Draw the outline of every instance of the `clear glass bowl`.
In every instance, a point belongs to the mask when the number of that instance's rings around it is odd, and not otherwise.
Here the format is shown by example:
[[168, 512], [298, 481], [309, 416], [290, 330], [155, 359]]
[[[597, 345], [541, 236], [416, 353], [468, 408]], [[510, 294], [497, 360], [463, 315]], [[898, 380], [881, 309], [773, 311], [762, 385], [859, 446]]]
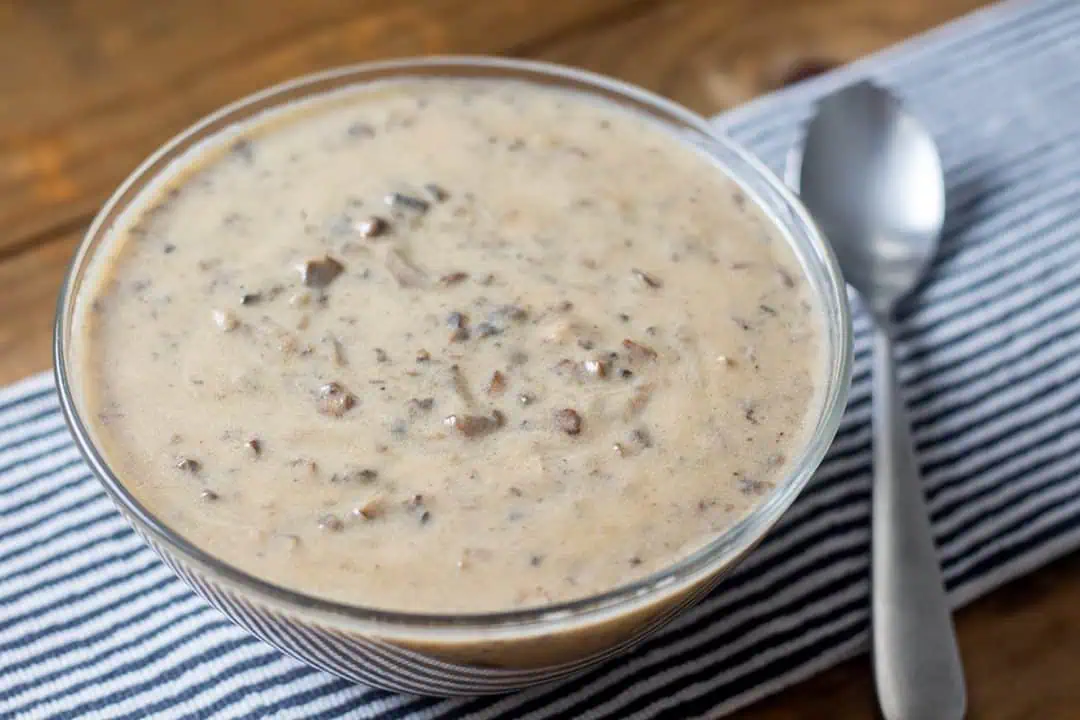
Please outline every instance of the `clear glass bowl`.
[[[711, 589], [769, 530], [807, 484], [832, 441], [845, 406], [850, 380], [852, 333], [844, 283], [831, 250], [799, 200], [749, 153], [713, 133], [705, 119], [678, 105], [639, 88], [595, 74], [549, 64], [482, 57], [436, 57], [360, 65], [323, 72], [264, 90], [215, 112], [166, 143], [125, 180], [97, 215], [74, 257], [59, 298], [54, 345], [55, 374], [65, 417], [82, 453], [122, 513], [145, 540], [184, 581], [243, 628], [293, 656], [342, 677], [390, 689], [433, 695], [466, 695], [507, 691], [572, 674], [630, 647]], [[402, 613], [334, 602], [274, 585], [224, 562], [186, 540], [134, 498], [95, 445], [78, 390], [81, 380], [70, 360], [73, 331], [79, 321], [79, 292], [93, 258], [115, 221], [172, 162], [195, 145], [267, 109], [347, 86], [417, 77], [490, 78], [532, 82], [592, 94], [665, 123], [707, 153], [772, 220], [793, 249], [824, 313], [828, 371], [812, 433], [793, 464], [791, 474], [749, 515], [695, 553], [648, 577], [591, 597], [538, 608], [468, 615]]]

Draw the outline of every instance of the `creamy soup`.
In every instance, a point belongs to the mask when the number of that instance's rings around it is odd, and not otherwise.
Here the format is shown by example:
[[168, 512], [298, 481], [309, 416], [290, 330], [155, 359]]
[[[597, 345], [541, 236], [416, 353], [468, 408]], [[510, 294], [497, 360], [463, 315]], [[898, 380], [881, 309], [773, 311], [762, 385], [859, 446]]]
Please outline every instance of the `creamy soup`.
[[353, 89], [277, 110], [227, 132], [176, 160], [168, 179], [145, 193], [116, 227], [82, 291], [75, 356], [96, 438], [117, 476], [150, 511], [198, 546], [257, 577], [323, 597], [367, 606], [423, 612], [486, 611], [547, 604], [606, 591], [672, 564], [738, 521], [782, 482], [816, 418], [825, 371], [822, 313], [787, 242], [707, 156], [654, 122], [588, 96], [510, 81], [410, 80]]

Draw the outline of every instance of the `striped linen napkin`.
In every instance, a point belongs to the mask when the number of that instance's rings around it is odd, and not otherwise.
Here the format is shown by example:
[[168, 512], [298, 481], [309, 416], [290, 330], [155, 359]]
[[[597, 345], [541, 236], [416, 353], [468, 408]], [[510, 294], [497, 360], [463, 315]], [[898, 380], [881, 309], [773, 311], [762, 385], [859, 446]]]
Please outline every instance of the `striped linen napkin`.
[[[869, 325], [858, 315], [855, 375], [849, 410], [827, 463], [778, 528], [714, 594], [628, 656], [568, 682], [505, 697], [449, 700], [409, 697], [355, 686], [299, 664], [237, 629], [182, 585], [129, 530], [78, 456], [60, 417], [50, 377], [41, 375], [0, 391], [0, 717], [222, 718], [660, 718], [717, 717], [863, 651], [867, 645], [870, 456]], [[918, 305], [903, 324], [898, 348], [933, 520], [953, 601], [959, 605], [1080, 545], [1080, 301], [1080, 134], [1075, 121], [1080, 108], [1080, 51], [1080, 4], [1069, 0], [1001, 4], [866, 61], [730, 112], [716, 124], [778, 168], [817, 96], [851, 81], [869, 76], [898, 92], [937, 135], [948, 172], [950, 218], [940, 260]]]

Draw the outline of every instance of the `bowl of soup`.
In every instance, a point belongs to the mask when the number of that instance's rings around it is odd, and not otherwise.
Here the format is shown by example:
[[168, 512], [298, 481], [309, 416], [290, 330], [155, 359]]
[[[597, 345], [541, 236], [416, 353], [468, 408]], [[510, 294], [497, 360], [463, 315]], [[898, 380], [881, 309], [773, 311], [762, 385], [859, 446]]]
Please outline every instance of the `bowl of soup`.
[[212, 114], [164, 145], [124, 182], [100, 212], [76, 253], [59, 301], [54, 361], [64, 412], [81, 451], [121, 512], [178, 576], [237, 624], [286, 653], [338, 676], [384, 688], [431, 695], [495, 694], [565, 677], [627, 650], [711, 589], [768, 531], [807, 484], [836, 432], [850, 382], [851, 327], [844, 285], [829, 247], [795, 196], [758, 162], [685, 108], [619, 81], [552, 64], [453, 56], [340, 68], [270, 88]]

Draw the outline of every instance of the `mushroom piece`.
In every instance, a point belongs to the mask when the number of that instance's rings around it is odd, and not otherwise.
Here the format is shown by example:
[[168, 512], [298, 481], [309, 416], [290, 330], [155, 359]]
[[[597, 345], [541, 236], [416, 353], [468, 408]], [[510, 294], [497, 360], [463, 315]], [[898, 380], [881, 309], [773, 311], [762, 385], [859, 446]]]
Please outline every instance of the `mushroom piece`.
[[333, 417], [341, 417], [356, 405], [356, 397], [342, 385], [336, 382], [330, 382], [321, 386], [317, 393], [317, 409], [319, 413]]
[[323, 289], [330, 285], [346, 268], [343, 264], [330, 256], [326, 256], [320, 259], [308, 260], [298, 266], [303, 284], [310, 288]]

